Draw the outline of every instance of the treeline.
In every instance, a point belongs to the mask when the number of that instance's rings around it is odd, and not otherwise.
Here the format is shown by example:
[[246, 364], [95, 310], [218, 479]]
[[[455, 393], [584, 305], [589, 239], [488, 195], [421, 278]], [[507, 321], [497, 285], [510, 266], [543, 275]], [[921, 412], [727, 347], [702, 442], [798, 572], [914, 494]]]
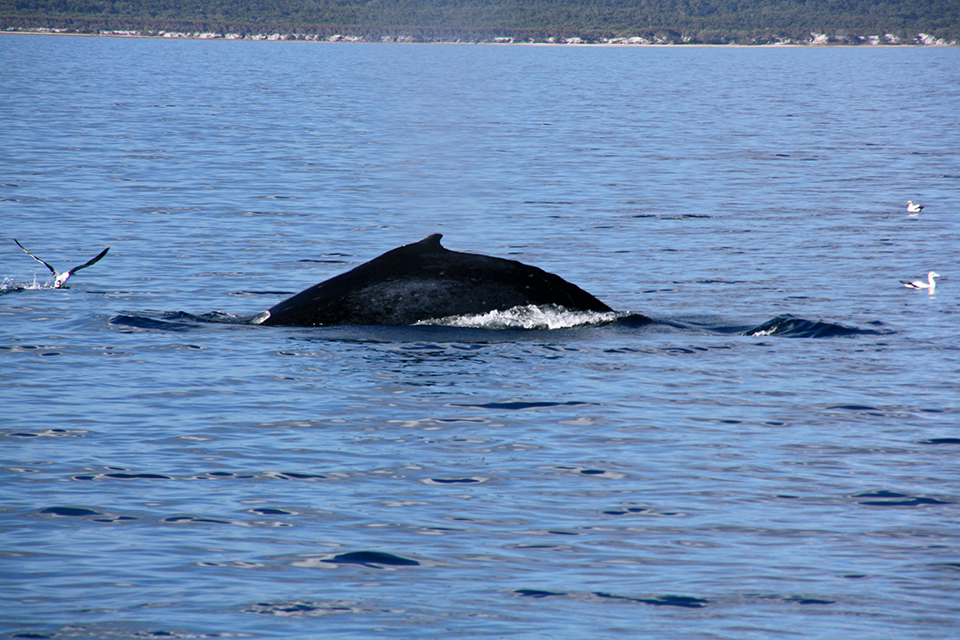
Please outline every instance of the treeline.
[[595, 42], [618, 41], [761, 44], [775, 42], [843, 42], [912, 43], [921, 38], [928, 42], [955, 43], [960, 39], [960, 0], [138, 0], [0, 0], [0, 30], [52, 30], [77, 33], [204, 34], [239, 37], [279, 34], [291, 38], [327, 39], [338, 36], [369, 41], [514, 41], [519, 42], [570, 41]]

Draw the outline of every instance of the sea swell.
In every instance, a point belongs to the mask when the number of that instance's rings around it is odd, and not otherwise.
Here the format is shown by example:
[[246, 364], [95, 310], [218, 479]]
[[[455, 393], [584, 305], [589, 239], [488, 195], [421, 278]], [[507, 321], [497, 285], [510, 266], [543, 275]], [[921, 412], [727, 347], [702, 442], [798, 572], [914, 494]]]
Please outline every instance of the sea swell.
[[[503, 311], [491, 311], [483, 314], [455, 316], [422, 321], [408, 327], [287, 327], [291, 330], [340, 333], [354, 329], [375, 330], [378, 339], [390, 339], [391, 331], [399, 341], [411, 330], [418, 334], [432, 330], [466, 329], [475, 338], [476, 331], [516, 334], [575, 330], [592, 327], [602, 330], [608, 327], [627, 331], [712, 333], [726, 335], [737, 334], [749, 337], [777, 336], [795, 338], [829, 338], [892, 333], [879, 321], [870, 322], [871, 328], [861, 328], [823, 320], [812, 320], [786, 315], [777, 316], [758, 325], [752, 326], [714, 320], [708, 323], [666, 318], [653, 319], [638, 313], [570, 311], [554, 305], [526, 305]], [[132, 312], [115, 316], [108, 322], [122, 331], [158, 331], [181, 332], [201, 329], [211, 325], [256, 326], [262, 314], [246, 315], [211, 312], [197, 315], [183, 312], [142, 313]]]

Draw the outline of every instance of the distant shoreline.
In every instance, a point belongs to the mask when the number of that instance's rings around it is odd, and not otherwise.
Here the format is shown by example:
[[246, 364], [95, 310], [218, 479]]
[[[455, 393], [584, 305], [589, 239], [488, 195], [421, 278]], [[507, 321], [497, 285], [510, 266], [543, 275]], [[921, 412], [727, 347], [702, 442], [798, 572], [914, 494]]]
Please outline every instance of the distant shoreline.
[[960, 46], [960, 42], [933, 38], [919, 33], [915, 41], [905, 42], [889, 42], [878, 36], [871, 36], [860, 42], [831, 41], [824, 36], [821, 41], [815, 37], [806, 42], [790, 41], [752, 44], [735, 42], [725, 43], [628, 41], [631, 39], [611, 39], [607, 41], [586, 41], [576, 38], [570, 38], [560, 41], [551, 39], [542, 41], [517, 41], [507, 38], [484, 39], [471, 41], [421, 40], [410, 38], [398, 38], [374, 40], [348, 36], [337, 36], [323, 37], [316, 35], [290, 34], [260, 34], [249, 36], [236, 34], [171, 32], [145, 33], [130, 31], [108, 31], [96, 33], [48, 29], [11, 29], [0, 31], [0, 35], [51, 36], [169, 40], [213, 40], [243, 42], [267, 42], [343, 44], [457, 45], [494, 46], [592, 47], [699, 47], [722, 48], [880, 48], [936, 48]]
[[218, 0], [214, 3], [149, 0], [143, 2], [36, 0], [0, 0], [0, 32], [17, 31], [45, 33], [157, 38], [424, 44], [678, 45], [739, 46], [913, 45], [928, 46], [960, 46], [960, 0], [883, 0], [753, 0], [747, 3], [736, 0], [589, 0], [511, 0], [499, 3], [488, 0], [325, 0]]

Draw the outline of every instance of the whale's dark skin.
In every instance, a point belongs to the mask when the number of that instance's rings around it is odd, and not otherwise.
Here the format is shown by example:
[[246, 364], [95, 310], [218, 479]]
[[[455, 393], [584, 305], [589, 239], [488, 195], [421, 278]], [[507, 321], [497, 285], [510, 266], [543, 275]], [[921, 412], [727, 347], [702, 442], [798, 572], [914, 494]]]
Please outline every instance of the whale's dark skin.
[[418, 242], [397, 248], [351, 270], [300, 292], [269, 309], [269, 316], [260, 324], [299, 326], [363, 325], [410, 325], [423, 320], [453, 316], [478, 314], [525, 305], [560, 305], [568, 310], [606, 312], [613, 311], [608, 306], [587, 292], [555, 275], [513, 260], [447, 250], [440, 245], [441, 234], [434, 234]]

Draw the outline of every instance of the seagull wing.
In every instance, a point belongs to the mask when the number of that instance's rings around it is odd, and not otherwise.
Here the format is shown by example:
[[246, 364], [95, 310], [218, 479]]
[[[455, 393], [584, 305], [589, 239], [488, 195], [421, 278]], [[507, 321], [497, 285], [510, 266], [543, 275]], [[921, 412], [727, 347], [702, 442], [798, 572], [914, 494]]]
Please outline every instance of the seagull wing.
[[26, 249], [14, 238], [15, 243], [26, 253], [35, 260], [41, 263], [49, 269], [53, 273], [55, 277], [59, 275], [59, 272], [47, 262], [37, 257]]
[[91, 266], [100, 260], [106, 255], [109, 250], [109, 246], [101, 252], [95, 257], [87, 262], [79, 266], [77, 266], [69, 270], [68, 274], [69, 273], [73, 274], [77, 271], [85, 268]]

